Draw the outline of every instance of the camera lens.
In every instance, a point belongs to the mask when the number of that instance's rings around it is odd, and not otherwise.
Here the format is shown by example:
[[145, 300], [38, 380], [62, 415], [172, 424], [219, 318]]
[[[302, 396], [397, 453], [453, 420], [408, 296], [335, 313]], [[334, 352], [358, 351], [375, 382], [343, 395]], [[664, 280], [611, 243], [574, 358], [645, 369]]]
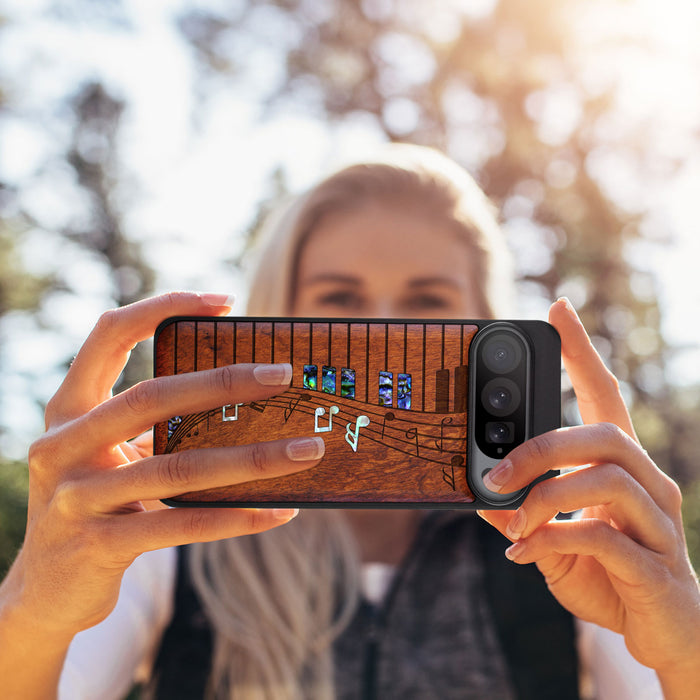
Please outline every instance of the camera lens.
[[521, 393], [517, 385], [510, 379], [503, 377], [497, 377], [486, 383], [481, 393], [481, 399], [483, 407], [491, 414], [500, 417], [506, 416], [516, 411], [520, 404], [521, 400]]
[[511, 422], [490, 422], [486, 424], [486, 438], [487, 442], [492, 443], [503, 444], [512, 443], [514, 439], [514, 424]]
[[512, 397], [510, 392], [505, 387], [498, 387], [490, 393], [488, 399], [491, 407], [497, 410], [502, 410], [510, 405]]
[[502, 374], [510, 372], [516, 368], [520, 362], [522, 357], [522, 350], [519, 342], [512, 336], [502, 333], [498, 333], [486, 341], [482, 354], [483, 360], [488, 369], [496, 373]]

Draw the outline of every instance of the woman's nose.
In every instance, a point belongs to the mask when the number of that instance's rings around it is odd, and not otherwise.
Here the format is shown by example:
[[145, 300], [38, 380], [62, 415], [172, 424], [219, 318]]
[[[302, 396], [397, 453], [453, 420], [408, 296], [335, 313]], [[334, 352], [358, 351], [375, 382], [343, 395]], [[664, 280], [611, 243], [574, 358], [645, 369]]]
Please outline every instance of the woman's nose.
[[372, 318], [395, 318], [400, 316], [400, 313], [396, 303], [391, 298], [385, 297], [377, 298], [369, 305], [368, 312], [368, 316]]

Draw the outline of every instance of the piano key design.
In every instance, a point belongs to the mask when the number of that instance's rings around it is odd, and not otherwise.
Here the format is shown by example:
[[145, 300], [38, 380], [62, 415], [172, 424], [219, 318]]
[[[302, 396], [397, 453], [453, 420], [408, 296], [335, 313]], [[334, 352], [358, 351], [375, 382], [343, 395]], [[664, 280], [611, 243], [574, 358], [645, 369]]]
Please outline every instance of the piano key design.
[[176, 374], [247, 362], [291, 362], [294, 371], [290, 389], [265, 401], [231, 405], [190, 416], [179, 416], [156, 426], [154, 444], [157, 454], [195, 447], [245, 443], [321, 432], [326, 444], [326, 454], [318, 466], [302, 474], [183, 496], [184, 500], [264, 501], [309, 503], [343, 494], [337, 503], [350, 503], [369, 498], [388, 503], [412, 502], [428, 495], [436, 503], [462, 503], [474, 501], [466, 482], [466, 443], [468, 351], [477, 326], [461, 322], [416, 322], [224, 318], [179, 320], [163, 327], [156, 342], [156, 376]]

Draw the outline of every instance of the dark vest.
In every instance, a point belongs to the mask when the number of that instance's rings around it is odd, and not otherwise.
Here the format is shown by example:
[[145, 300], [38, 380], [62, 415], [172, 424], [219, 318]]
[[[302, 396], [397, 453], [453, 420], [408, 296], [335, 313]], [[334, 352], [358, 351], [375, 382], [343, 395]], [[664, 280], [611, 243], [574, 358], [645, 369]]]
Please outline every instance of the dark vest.
[[[396, 697], [402, 700], [460, 699], [578, 700], [577, 658], [572, 617], [553, 599], [535, 565], [519, 566], [507, 560], [503, 553], [509, 542], [479, 518], [469, 513], [442, 511], [428, 515], [381, 608], [361, 603], [353, 620], [334, 645], [337, 700], [377, 700]], [[174, 615], [164, 635], [154, 669], [151, 697], [172, 700], [202, 698], [210, 670], [213, 644], [211, 628], [189, 577], [186, 546], [179, 550]]]

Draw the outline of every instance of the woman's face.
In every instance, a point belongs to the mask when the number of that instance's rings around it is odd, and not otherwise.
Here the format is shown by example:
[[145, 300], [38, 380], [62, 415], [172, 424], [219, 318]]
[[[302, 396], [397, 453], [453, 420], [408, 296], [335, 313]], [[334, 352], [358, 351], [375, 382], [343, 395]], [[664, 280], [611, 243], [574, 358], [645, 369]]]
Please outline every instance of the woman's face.
[[292, 312], [299, 316], [414, 318], [476, 318], [484, 316], [474, 284], [470, 251], [466, 243], [445, 223], [436, 223], [424, 214], [418, 214], [409, 206], [371, 204], [355, 212], [342, 212], [325, 216], [309, 236], [300, 256], [295, 300]]

